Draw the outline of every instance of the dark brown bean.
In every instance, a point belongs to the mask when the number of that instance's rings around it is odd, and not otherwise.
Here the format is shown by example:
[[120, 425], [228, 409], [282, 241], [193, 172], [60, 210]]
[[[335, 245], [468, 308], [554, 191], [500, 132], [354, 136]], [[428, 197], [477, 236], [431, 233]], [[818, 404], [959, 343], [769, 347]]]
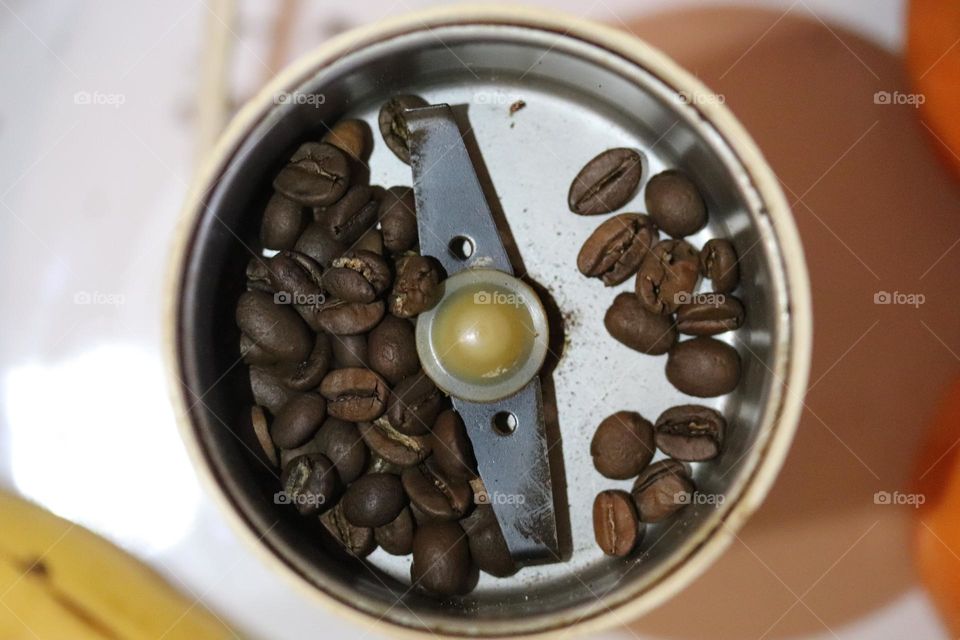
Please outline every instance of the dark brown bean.
[[676, 340], [677, 330], [672, 317], [651, 312], [644, 306], [636, 295], [624, 292], [618, 295], [604, 316], [604, 324], [609, 334], [623, 344], [635, 350], [652, 355], [667, 353]]
[[433, 424], [431, 438], [434, 461], [445, 476], [457, 480], [469, 480], [476, 476], [476, 463], [472, 445], [461, 417], [456, 411], [448, 409], [440, 413]]
[[297, 362], [306, 359], [314, 346], [314, 340], [303, 320], [290, 307], [274, 303], [274, 299], [272, 295], [259, 291], [246, 291], [241, 295], [237, 305], [236, 320], [242, 334], [241, 351], [247, 364], [273, 364], [277, 362]]
[[429, 377], [421, 371], [405, 379], [393, 389], [390, 395], [386, 414], [390, 423], [397, 431], [409, 435], [422, 435], [428, 433], [444, 403], [444, 396]]
[[361, 303], [354, 303], [341, 300], [329, 300], [318, 310], [315, 322], [318, 330], [323, 330], [335, 335], [355, 335], [365, 333], [377, 325], [385, 314], [385, 305], [381, 299], [367, 304]]
[[572, 212], [582, 215], [593, 215], [612, 212], [626, 204], [634, 195], [642, 177], [643, 164], [641, 155], [636, 150], [625, 148], [614, 148], [603, 152], [592, 159], [585, 165], [573, 180], [568, 195], [568, 206]]
[[330, 266], [333, 260], [343, 254], [348, 247], [334, 238], [326, 225], [316, 222], [312, 222], [305, 229], [294, 246], [295, 251], [305, 254], [325, 268]]
[[741, 363], [739, 355], [735, 349], [729, 345], [709, 337], [699, 337], [678, 343], [671, 349], [666, 366], [666, 376], [675, 387], [686, 394], [698, 397], [712, 397], [729, 393], [735, 389], [740, 377]]
[[606, 490], [596, 496], [593, 507], [593, 522], [595, 538], [598, 545], [606, 555], [621, 557], [627, 556], [635, 548], [642, 538], [643, 530], [630, 494], [619, 490]]
[[365, 185], [355, 185], [349, 189], [345, 195], [325, 210], [321, 217], [321, 222], [326, 225], [329, 232], [333, 239], [339, 242], [350, 245], [356, 241], [369, 229], [376, 223], [382, 189]]
[[414, 325], [410, 321], [387, 314], [380, 323], [370, 333], [368, 339], [368, 355], [370, 367], [384, 378], [390, 385], [394, 385], [420, 371], [420, 363], [416, 345]]
[[358, 428], [364, 441], [374, 454], [388, 463], [403, 468], [411, 467], [424, 461], [432, 453], [431, 444], [428, 438], [421, 436], [408, 436], [397, 431], [390, 425], [388, 419], [384, 416], [372, 422], [359, 423]]
[[731, 242], [725, 239], [712, 239], [705, 244], [700, 253], [700, 264], [703, 275], [711, 280], [715, 292], [722, 293], [728, 293], [734, 290], [738, 286], [740, 278], [738, 256]]
[[327, 408], [330, 415], [345, 420], [354, 422], [371, 421], [381, 416], [386, 408], [389, 389], [384, 381], [372, 371], [358, 368], [332, 370], [321, 382], [320, 391], [328, 403]]
[[426, 518], [436, 520], [456, 520], [465, 516], [473, 505], [473, 493], [469, 483], [446, 478], [429, 459], [426, 463], [405, 469], [401, 477], [404, 488], [411, 502]]
[[725, 435], [726, 421], [716, 410], [700, 405], [683, 405], [669, 408], [659, 416], [656, 422], [656, 446], [667, 455], [676, 460], [692, 462], [714, 459], [721, 452]]
[[364, 120], [354, 119], [344, 119], [337, 122], [323, 137], [322, 141], [335, 146], [357, 161], [363, 161], [367, 159], [372, 149], [372, 136], [370, 128]]
[[381, 256], [385, 254], [383, 242], [383, 236], [380, 230], [373, 227], [365, 232], [356, 242], [353, 246], [353, 249], [358, 251], [362, 250], [371, 252]]
[[295, 393], [282, 383], [271, 373], [260, 367], [251, 366], [249, 375], [252, 393], [255, 403], [264, 407], [272, 414], [276, 415]]
[[271, 427], [271, 437], [277, 446], [286, 449], [298, 447], [310, 440], [317, 432], [326, 417], [326, 403], [323, 397], [314, 393], [305, 393], [293, 397], [276, 416]]
[[278, 380], [291, 389], [299, 391], [308, 391], [318, 387], [323, 378], [329, 370], [332, 362], [332, 350], [329, 336], [324, 333], [318, 333], [313, 348], [310, 354], [305, 360], [294, 363], [283, 363], [275, 365], [272, 369]]
[[341, 150], [329, 144], [309, 142], [300, 146], [274, 180], [273, 185], [277, 192], [298, 203], [308, 206], [326, 206], [338, 200], [346, 191], [350, 176], [347, 158]]
[[424, 256], [412, 255], [400, 258], [396, 264], [396, 274], [392, 290], [388, 300], [388, 307], [391, 314], [404, 318], [410, 318], [430, 309], [438, 303], [443, 294], [441, 283], [444, 278], [442, 268], [436, 260]]
[[745, 317], [745, 311], [741, 302], [731, 295], [713, 293], [705, 296], [709, 300], [682, 305], [677, 311], [677, 327], [681, 333], [690, 335], [705, 336], [714, 335], [737, 329], [742, 325]]
[[409, 187], [400, 187], [396, 186], [389, 189], [381, 202], [379, 214], [384, 246], [390, 253], [399, 254], [412, 249], [417, 245], [419, 239], [414, 196], [413, 190]]
[[466, 533], [472, 559], [482, 571], [497, 577], [505, 577], [515, 574], [518, 568], [510, 553], [503, 536], [501, 528], [493, 510], [490, 505], [478, 505], [468, 517], [459, 522]]
[[406, 497], [399, 478], [394, 475], [381, 473], [363, 475], [348, 487], [341, 501], [344, 515], [350, 523], [356, 526], [376, 528], [392, 522], [406, 505]]
[[315, 515], [328, 510], [334, 506], [340, 489], [340, 485], [335, 468], [329, 460], [321, 454], [309, 454], [294, 458], [285, 466], [281, 475], [281, 482], [284, 492], [284, 501], [294, 505], [302, 515]]
[[404, 110], [428, 106], [427, 102], [421, 97], [414, 95], [399, 95], [391, 98], [383, 105], [379, 113], [378, 122], [381, 134], [389, 149], [401, 160], [405, 163], [410, 164], [409, 134]]
[[674, 312], [680, 305], [689, 301], [699, 279], [699, 256], [695, 248], [683, 240], [665, 240], [656, 245], [644, 258], [636, 282], [636, 294], [647, 309], [652, 312], [667, 315]]
[[604, 476], [613, 479], [625, 479], [637, 476], [650, 462], [655, 452], [653, 425], [636, 412], [626, 411], [619, 411], [605, 418], [598, 427], [592, 440], [590, 449], [595, 468]]
[[322, 425], [314, 440], [319, 451], [328, 457], [336, 467], [341, 481], [345, 484], [349, 484], [361, 476], [367, 466], [369, 457], [368, 450], [355, 424], [332, 417], [328, 417]]
[[270, 436], [269, 425], [267, 417], [263, 407], [255, 405], [251, 409], [251, 423], [252, 429], [265, 457], [270, 464], [274, 466], [279, 466], [279, 459], [277, 450]]
[[303, 206], [285, 197], [281, 194], [275, 193], [268, 202], [265, 209], [261, 225], [260, 237], [262, 245], [266, 248], [275, 250], [292, 249], [300, 235], [308, 219]]
[[697, 232], [706, 224], [707, 218], [706, 205], [697, 187], [687, 175], [677, 170], [667, 170], [652, 177], [646, 186], [645, 201], [648, 213], [662, 230], [674, 238], [681, 238]]
[[632, 489], [631, 494], [641, 522], [654, 523], [662, 520], [675, 513], [690, 503], [695, 486], [684, 463], [672, 460], [663, 460], [649, 466], [637, 479]]
[[337, 505], [336, 507], [328, 511], [319, 518], [324, 527], [341, 548], [354, 556], [361, 558], [365, 557], [376, 549], [376, 543], [373, 529], [365, 527], [357, 527], [349, 523], [343, 513], [341, 505]]
[[369, 368], [368, 359], [367, 337], [363, 335], [345, 335], [341, 336], [334, 336], [331, 341], [332, 345], [334, 368]]
[[581, 248], [577, 260], [578, 269], [587, 277], [597, 277], [608, 286], [618, 285], [636, 273], [643, 259], [651, 248], [658, 242], [658, 232], [655, 224], [645, 215], [633, 213], [625, 213], [612, 217], [604, 222], [594, 231]]
[[455, 522], [428, 523], [416, 530], [413, 543], [413, 561], [411, 567], [411, 579], [415, 587], [435, 595], [455, 595], [467, 593], [470, 589], [471, 567], [471, 559], [467, 538], [460, 526]]
[[401, 556], [410, 554], [412, 551], [413, 539], [416, 527], [409, 508], [405, 506], [393, 521], [375, 529], [375, 539], [382, 549], [388, 553]]
[[336, 298], [350, 302], [369, 303], [378, 298], [391, 285], [392, 275], [385, 259], [376, 253], [362, 250], [352, 250], [333, 260], [331, 268], [323, 274], [323, 287]]

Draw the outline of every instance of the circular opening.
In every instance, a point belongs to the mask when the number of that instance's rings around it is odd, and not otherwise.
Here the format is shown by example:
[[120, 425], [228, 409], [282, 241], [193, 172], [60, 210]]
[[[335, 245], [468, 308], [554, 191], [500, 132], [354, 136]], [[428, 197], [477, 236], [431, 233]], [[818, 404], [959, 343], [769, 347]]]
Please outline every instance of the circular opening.
[[462, 261], [469, 259], [474, 254], [475, 248], [474, 240], [466, 236], [460, 235], [453, 238], [448, 245], [450, 251], [453, 256]]
[[516, 417], [512, 412], [502, 411], [495, 414], [492, 419], [492, 428], [500, 435], [507, 436], [513, 434], [517, 428], [518, 422]]

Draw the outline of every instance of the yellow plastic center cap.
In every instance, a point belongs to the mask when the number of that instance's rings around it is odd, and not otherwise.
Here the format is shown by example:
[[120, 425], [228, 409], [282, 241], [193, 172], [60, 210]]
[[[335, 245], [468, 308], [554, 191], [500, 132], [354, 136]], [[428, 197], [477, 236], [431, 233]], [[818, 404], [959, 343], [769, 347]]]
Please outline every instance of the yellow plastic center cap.
[[546, 316], [538, 297], [529, 286], [506, 273], [489, 269], [474, 269], [459, 272], [446, 281], [444, 296], [438, 305], [418, 318], [417, 340], [421, 361], [426, 372], [440, 388], [454, 396], [476, 401], [492, 401], [507, 397], [520, 389], [537, 373], [545, 358], [548, 338]]

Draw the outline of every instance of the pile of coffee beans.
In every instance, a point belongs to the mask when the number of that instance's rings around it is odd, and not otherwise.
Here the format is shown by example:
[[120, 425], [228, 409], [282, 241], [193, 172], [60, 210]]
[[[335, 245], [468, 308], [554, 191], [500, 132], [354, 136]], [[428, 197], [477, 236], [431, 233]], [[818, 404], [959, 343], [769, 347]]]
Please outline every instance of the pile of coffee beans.
[[[247, 288], [235, 308], [242, 356], [249, 368], [253, 395], [252, 428], [266, 460], [280, 468], [278, 501], [288, 503], [305, 518], [318, 518], [338, 547], [361, 559], [379, 547], [391, 555], [412, 555], [411, 580], [418, 589], [441, 596], [468, 593], [476, 582], [477, 568], [499, 577], [517, 571], [477, 475], [474, 455], [464, 425], [447, 398], [422, 371], [416, 347], [414, 320], [440, 300], [444, 272], [436, 260], [420, 255], [414, 197], [411, 188], [370, 186], [367, 165], [373, 142], [368, 125], [359, 120], [341, 120], [319, 141], [305, 141], [273, 178], [273, 193], [263, 214], [260, 237], [265, 257], [251, 259], [246, 271]], [[396, 96], [382, 107], [378, 122], [385, 143], [400, 160], [409, 163], [408, 131], [402, 109], [427, 104], [417, 96]]]
[[[739, 258], [730, 240], [712, 238], [699, 251], [684, 238], [701, 230], [709, 219], [705, 200], [694, 182], [682, 171], [666, 170], [651, 178], [645, 188], [646, 213], [617, 213], [600, 224], [584, 243], [576, 260], [581, 274], [601, 280], [608, 287], [619, 285], [635, 276], [634, 290], [618, 293], [603, 320], [609, 334], [628, 348], [650, 355], [667, 354], [666, 377], [679, 391], [694, 397], [716, 397], [733, 391], [739, 383], [741, 368], [740, 355], [731, 345], [712, 337], [741, 327], [746, 316], [743, 303], [731, 294], [739, 284]], [[606, 477], [619, 480], [636, 478], [632, 491], [609, 490], [600, 493], [595, 500], [593, 516], [596, 541], [605, 554], [627, 556], [642, 541], [645, 524], [661, 521], [688, 505], [695, 488], [688, 463], [711, 460], [721, 453], [727, 423], [721, 414], [705, 406], [689, 404], [667, 409], [653, 425], [636, 412], [620, 411], [601, 421], [590, 446], [595, 468]], [[617, 148], [604, 151], [585, 165], [572, 182], [568, 198], [569, 210], [580, 215], [609, 214], [626, 205], [640, 189], [643, 164], [641, 154], [631, 149]], [[711, 280], [711, 292], [698, 292], [701, 277]], [[651, 463], [658, 448], [668, 459]], [[670, 236], [661, 240], [660, 231]]]

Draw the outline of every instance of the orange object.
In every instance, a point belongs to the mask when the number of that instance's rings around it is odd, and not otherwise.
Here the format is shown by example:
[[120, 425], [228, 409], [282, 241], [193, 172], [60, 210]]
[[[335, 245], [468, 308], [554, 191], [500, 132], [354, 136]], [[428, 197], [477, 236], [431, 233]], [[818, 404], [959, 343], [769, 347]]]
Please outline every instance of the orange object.
[[941, 157], [951, 166], [956, 175], [960, 177], [960, 98], [960, 3], [955, 0], [911, 0], [909, 11], [908, 37], [906, 62], [915, 90], [922, 98], [923, 102], [920, 107], [923, 120]]
[[921, 577], [954, 636], [960, 635], [960, 442], [960, 381], [956, 381], [949, 390], [935, 418], [928, 441], [922, 451], [916, 471], [916, 492], [925, 498], [917, 512], [915, 547], [916, 560]]

